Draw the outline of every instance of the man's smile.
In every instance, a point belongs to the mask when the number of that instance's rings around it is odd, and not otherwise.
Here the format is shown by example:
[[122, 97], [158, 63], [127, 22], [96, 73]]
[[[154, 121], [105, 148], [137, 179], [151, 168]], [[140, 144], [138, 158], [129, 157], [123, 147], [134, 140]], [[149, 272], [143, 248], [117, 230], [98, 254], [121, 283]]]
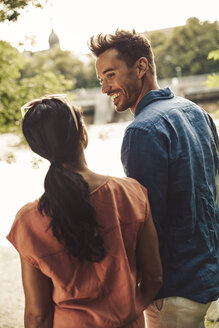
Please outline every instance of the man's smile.
[[109, 95], [111, 98], [115, 106], [116, 104], [117, 103], [118, 103], [120, 95], [121, 95], [121, 92], [118, 92], [114, 93], [110, 93]]

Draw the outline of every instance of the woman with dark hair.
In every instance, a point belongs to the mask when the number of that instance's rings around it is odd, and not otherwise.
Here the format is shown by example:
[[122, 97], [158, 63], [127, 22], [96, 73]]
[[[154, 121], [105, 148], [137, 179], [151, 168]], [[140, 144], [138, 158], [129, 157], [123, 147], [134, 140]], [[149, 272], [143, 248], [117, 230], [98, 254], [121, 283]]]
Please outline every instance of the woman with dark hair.
[[31, 149], [36, 153], [50, 161], [50, 167], [45, 178], [45, 190], [40, 199], [26, 205], [19, 211], [7, 237], [20, 254], [25, 301], [25, 312], [24, 319], [26, 328], [82, 328], [145, 327], [144, 322], [143, 311], [153, 300], [162, 284], [162, 269], [159, 255], [157, 235], [152, 220], [148, 199], [147, 190], [132, 178], [117, 178], [96, 174], [88, 169], [84, 155], [88, 140], [87, 133], [80, 112], [70, 105], [65, 95], [50, 95], [30, 102], [23, 107], [23, 133]]

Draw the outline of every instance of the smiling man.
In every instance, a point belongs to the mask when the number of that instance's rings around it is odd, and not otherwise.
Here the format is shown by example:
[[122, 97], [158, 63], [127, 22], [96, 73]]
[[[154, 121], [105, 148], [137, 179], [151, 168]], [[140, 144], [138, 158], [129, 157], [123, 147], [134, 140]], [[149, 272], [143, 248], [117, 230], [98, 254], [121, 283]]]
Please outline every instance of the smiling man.
[[[149, 60], [145, 57], [143, 51], [139, 52], [139, 59], [136, 53], [133, 59], [121, 54], [119, 50], [115, 48], [109, 48], [99, 54], [96, 63], [96, 68], [99, 80], [102, 87], [102, 92], [111, 97], [115, 106], [117, 111], [121, 112], [129, 108], [134, 112], [137, 104], [143, 96], [152, 90], [158, 89], [155, 73], [155, 67], [152, 52], [148, 49]], [[148, 83], [142, 83], [144, 79]]]
[[199, 328], [204, 327], [204, 319], [206, 312], [212, 301], [216, 300], [219, 295], [219, 210], [215, 201], [216, 197], [215, 177], [218, 166], [217, 150], [211, 128], [211, 124], [218, 143], [218, 137], [214, 123], [204, 110], [189, 100], [175, 96], [169, 88], [159, 89], [156, 77], [156, 71], [153, 54], [149, 41], [142, 35], [133, 31], [116, 30], [115, 34], [100, 34], [90, 39], [90, 49], [96, 58], [96, 72], [102, 86], [102, 92], [111, 98], [115, 106], [116, 111], [122, 112], [130, 108], [134, 116], [134, 120], [126, 129], [123, 141], [121, 155], [123, 165], [126, 175], [136, 179], [148, 189], [152, 213], [158, 233], [163, 270], [163, 285], [153, 304], [146, 308], [147, 328]]
[[112, 99], [117, 111], [120, 112], [125, 110], [129, 108], [134, 112], [136, 105], [142, 97], [144, 95], [150, 90], [158, 88], [156, 81], [151, 79], [150, 84], [141, 84], [141, 78], [143, 75], [148, 73], [148, 64], [146, 58], [142, 57], [140, 61], [136, 62], [132, 67], [127, 66], [126, 62], [120, 58], [120, 55], [117, 49], [110, 49], [107, 50], [97, 58], [96, 67], [98, 73], [98, 77], [102, 86], [102, 91], [112, 98]]

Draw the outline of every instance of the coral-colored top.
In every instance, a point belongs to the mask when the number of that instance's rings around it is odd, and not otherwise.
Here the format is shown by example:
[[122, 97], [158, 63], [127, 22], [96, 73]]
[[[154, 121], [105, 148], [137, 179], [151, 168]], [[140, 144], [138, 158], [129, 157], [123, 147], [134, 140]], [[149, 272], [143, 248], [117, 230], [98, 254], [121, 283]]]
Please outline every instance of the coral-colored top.
[[97, 221], [102, 226], [101, 231], [104, 241], [106, 256], [100, 263], [93, 263], [86, 261], [81, 263], [69, 254], [53, 235], [52, 230], [48, 227], [50, 223], [50, 218], [40, 214], [37, 209], [38, 201], [25, 205], [17, 214], [10, 232], [7, 237], [21, 255], [31, 264], [40, 270], [51, 279], [53, 284], [54, 318], [54, 328], [85, 328], [89, 327], [96, 328], [110, 328], [123, 326], [136, 319], [143, 312], [143, 307], [139, 300], [140, 291], [137, 284], [138, 280], [136, 268], [136, 242], [138, 234], [144, 222], [149, 216], [149, 207], [147, 190], [136, 181], [130, 178], [118, 178], [108, 177], [106, 182], [90, 193], [91, 200], [96, 210]]

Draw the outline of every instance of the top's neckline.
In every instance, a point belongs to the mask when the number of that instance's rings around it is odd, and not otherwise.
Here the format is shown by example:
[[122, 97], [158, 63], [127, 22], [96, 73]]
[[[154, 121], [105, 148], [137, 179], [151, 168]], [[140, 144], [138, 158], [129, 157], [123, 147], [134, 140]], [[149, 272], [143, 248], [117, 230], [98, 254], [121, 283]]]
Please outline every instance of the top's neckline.
[[90, 192], [90, 196], [91, 195], [96, 192], [103, 187], [109, 182], [110, 178], [111, 177], [107, 175], [105, 181], [98, 186]]

